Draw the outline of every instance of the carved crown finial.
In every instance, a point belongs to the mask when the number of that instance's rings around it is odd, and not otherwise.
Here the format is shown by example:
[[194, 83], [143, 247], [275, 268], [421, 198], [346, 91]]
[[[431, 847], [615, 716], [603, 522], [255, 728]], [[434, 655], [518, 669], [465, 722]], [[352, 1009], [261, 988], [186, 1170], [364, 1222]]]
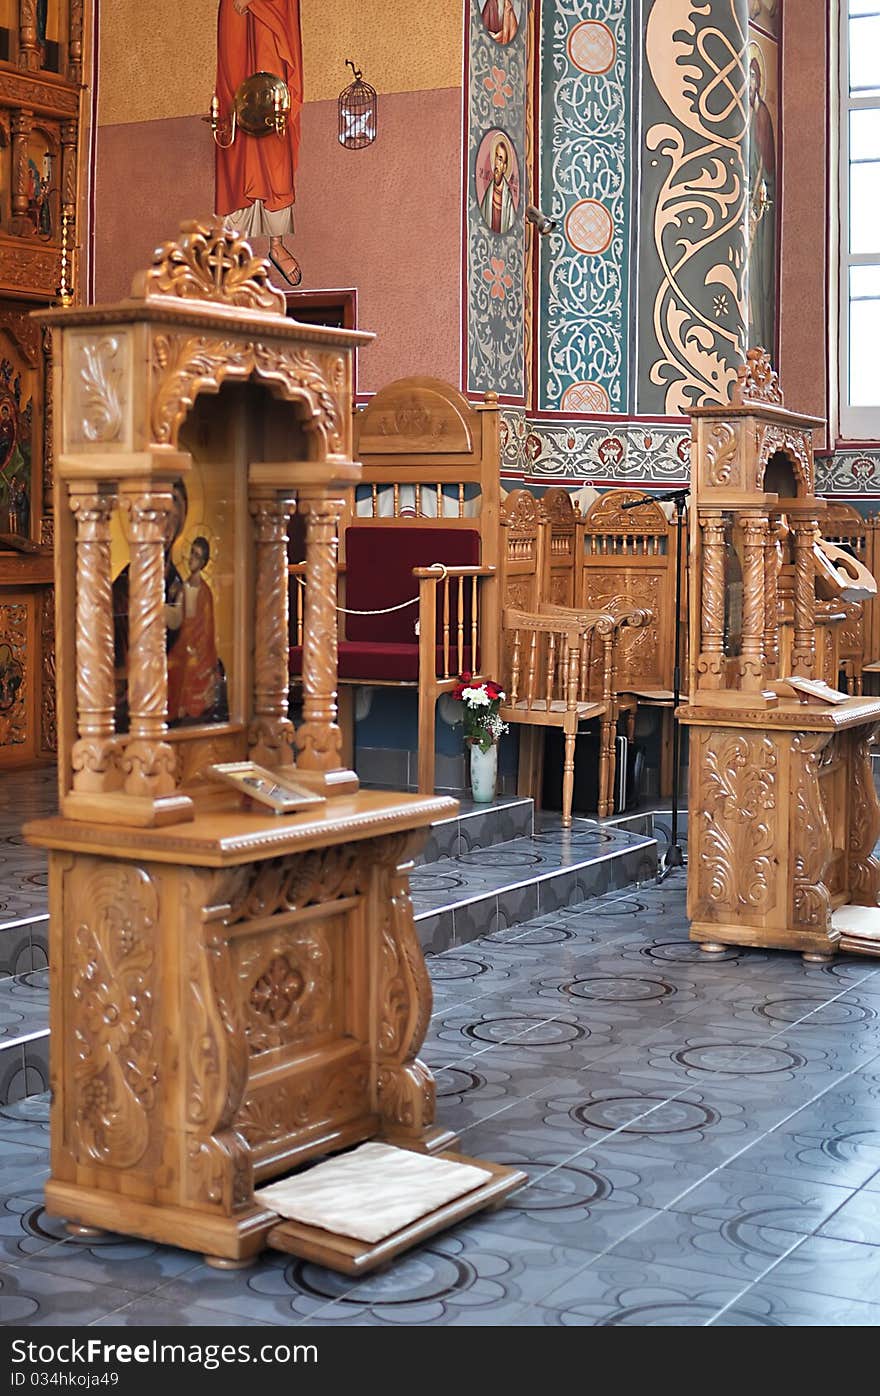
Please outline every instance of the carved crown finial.
[[285, 297], [269, 282], [269, 262], [255, 256], [248, 242], [219, 217], [205, 222], [190, 220], [182, 223], [180, 240], [163, 243], [155, 252], [153, 266], [135, 277], [132, 288], [132, 297], [149, 299], [157, 295], [216, 302], [225, 305], [280, 314], [285, 314]]
[[732, 391], [732, 405], [740, 406], [756, 402], [783, 406], [783, 396], [778, 377], [772, 366], [769, 352], [761, 347], [754, 347], [747, 351], [746, 362], [738, 368], [737, 379]]

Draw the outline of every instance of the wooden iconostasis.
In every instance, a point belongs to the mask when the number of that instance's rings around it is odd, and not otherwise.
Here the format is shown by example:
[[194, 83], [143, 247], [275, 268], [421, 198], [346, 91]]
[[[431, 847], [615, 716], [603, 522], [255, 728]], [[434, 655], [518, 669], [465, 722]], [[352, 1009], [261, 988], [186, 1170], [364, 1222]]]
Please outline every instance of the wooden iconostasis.
[[79, 301], [80, 246], [84, 238], [85, 174], [83, 167], [83, 58], [91, 33], [91, 0], [0, 0], [0, 769], [53, 757], [56, 745], [54, 636], [52, 480], [52, 415], [49, 335], [31, 313], [58, 302], [63, 288]]

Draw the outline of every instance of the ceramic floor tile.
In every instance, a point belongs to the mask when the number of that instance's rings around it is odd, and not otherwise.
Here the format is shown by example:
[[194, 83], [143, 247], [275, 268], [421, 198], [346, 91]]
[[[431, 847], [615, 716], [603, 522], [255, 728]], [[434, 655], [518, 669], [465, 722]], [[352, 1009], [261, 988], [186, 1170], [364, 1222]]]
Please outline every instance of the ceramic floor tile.
[[871, 1190], [860, 1190], [844, 1203], [837, 1212], [827, 1220], [819, 1230], [819, 1234], [869, 1244], [880, 1248], [880, 1201], [876, 1192]]
[[553, 1314], [552, 1324], [560, 1326], [705, 1326], [741, 1293], [743, 1286], [737, 1279], [710, 1277], [703, 1273], [665, 1265], [652, 1265], [630, 1260], [612, 1253], [598, 1257], [572, 1279], [551, 1292], [544, 1301]]
[[120, 1289], [30, 1268], [1, 1264], [0, 1269], [0, 1308], [4, 1324], [17, 1327], [50, 1326], [86, 1326], [132, 1300], [135, 1296]]
[[846, 1328], [857, 1326], [880, 1327], [880, 1306], [805, 1292], [762, 1281], [752, 1286], [746, 1293], [735, 1300], [712, 1321], [711, 1326], [795, 1326]]
[[751, 1282], [763, 1276], [775, 1262], [795, 1248], [800, 1238], [798, 1233], [742, 1221], [726, 1221], [669, 1210], [654, 1216], [641, 1228], [616, 1244], [612, 1254], [644, 1264], [700, 1271], [722, 1278]]
[[790, 1287], [803, 1292], [861, 1301], [880, 1301], [880, 1246], [859, 1243], [823, 1235], [813, 1235], [808, 1237], [789, 1255], [774, 1266], [766, 1278], [771, 1285]]

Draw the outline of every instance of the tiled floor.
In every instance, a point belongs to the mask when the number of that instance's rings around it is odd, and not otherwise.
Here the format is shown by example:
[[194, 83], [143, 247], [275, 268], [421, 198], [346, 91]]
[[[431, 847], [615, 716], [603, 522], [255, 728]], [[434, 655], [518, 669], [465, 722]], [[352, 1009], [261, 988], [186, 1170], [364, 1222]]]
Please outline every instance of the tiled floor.
[[0, 1109], [0, 1311], [6, 1324], [35, 1325], [403, 1325], [874, 1326], [880, 1322], [880, 963], [849, 958], [825, 967], [805, 967], [795, 955], [731, 950], [710, 963], [687, 940], [683, 878], [560, 911], [431, 958], [436, 1006], [424, 1054], [438, 1077], [438, 1120], [460, 1130], [462, 1151], [524, 1167], [529, 1184], [499, 1212], [470, 1220], [376, 1275], [356, 1281], [270, 1253], [249, 1271], [219, 1274], [188, 1253], [133, 1240], [73, 1241], [40, 1208], [41, 1185], [47, 1170], [46, 1100], [42, 1097]]

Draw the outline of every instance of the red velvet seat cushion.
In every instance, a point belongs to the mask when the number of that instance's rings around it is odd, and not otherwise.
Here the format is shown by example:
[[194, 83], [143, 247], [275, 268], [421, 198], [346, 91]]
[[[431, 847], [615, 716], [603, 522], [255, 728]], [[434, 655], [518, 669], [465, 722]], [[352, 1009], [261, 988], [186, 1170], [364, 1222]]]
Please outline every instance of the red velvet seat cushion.
[[[480, 536], [477, 530], [436, 527], [412, 528], [401, 525], [390, 527], [370, 527], [351, 525], [346, 532], [346, 606], [369, 611], [393, 606], [418, 595], [418, 581], [412, 575], [413, 569], [439, 562], [449, 566], [480, 565]], [[406, 609], [382, 615], [346, 615], [345, 633], [347, 641], [405, 645], [414, 643], [418, 607], [414, 604]], [[457, 625], [457, 585], [450, 588], [452, 628]], [[442, 635], [442, 589], [438, 588], [438, 634]], [[470, 625], [469, 608], [466, 603], [465, 625]]]
[[[418, 644], [342, 641], [339, 646], [338, 674], [341, 681], [394, 681], [415, 683], [418, 678]], [[289, 674], [295, 679], [302, 674], [302, 646], [292, 646], [289, 652]], [[466, 671], [472, 668], [470, 645], [463, 650], [463, 660], [459, 668]], [[442, 673], [444, 657], [442, 648], [437, 650], [436, 673]], [[450, 664], [455, 660], [455, 652], [450, 650]]]

